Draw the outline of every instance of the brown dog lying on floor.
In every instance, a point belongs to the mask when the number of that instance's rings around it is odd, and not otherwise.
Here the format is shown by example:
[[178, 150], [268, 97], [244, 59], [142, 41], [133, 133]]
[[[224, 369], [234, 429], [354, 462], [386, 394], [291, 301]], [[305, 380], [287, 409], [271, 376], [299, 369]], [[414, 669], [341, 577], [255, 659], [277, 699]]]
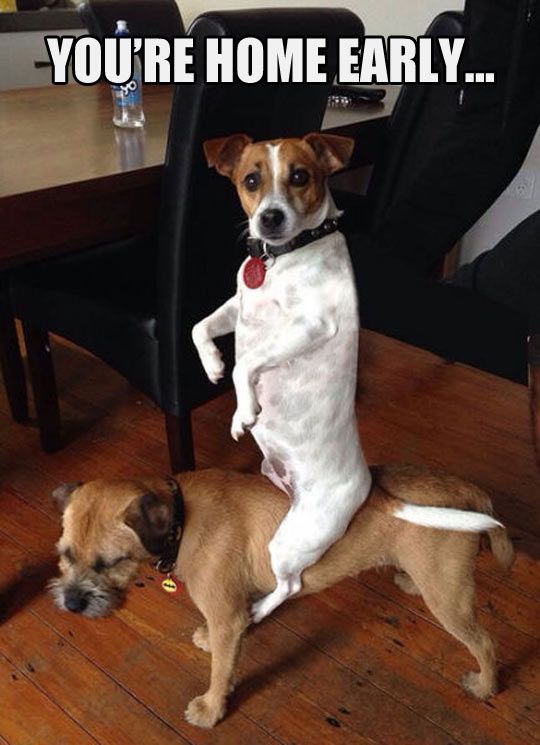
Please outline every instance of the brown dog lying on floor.
[[[60, 486], [52, 495], [63, 512], [63, 533], [58, 543], [61, 577], [53, 581], [52, 589], [59, 607], [93, 617], [104, 615], [118, 604], [141, 562], [154, 555], [176, 565], [175, 571], [207, 622], [192, 635], [195, 645], [213, 654], [209, 691], [189, 702], [185, 716], [190, 723], [210, 728], [224, 716], [242, 636], [250, 622], [249, 609], [253, 599], [271, 591], [276, 584], [269, 560], [268, 543], [289, 507], [289, 498], [263, 477], [216, 470], [183, 473], [175, 479], [145, 479], [130, 481], [98, 481]], [[493, 641], [476, 619], [474, 608], [474, 559], [479, 547], [479, 533], [446, 531], [418, 526], [394, 517], [394, 509], [405, 502], [451, 507], [490, 514], [492, 504], [484, 491], [458, 478], [413, 466], [374, 467], [372, 493], [352, 521], [344, 537], [303, 574], [301, 594], [314, 593], [371, 567], [391, 565], [399, 569], [394, 582], [407, 593], [421, 593], [430, 610], [448, 632], [465, 644], [480, 666], [480, 673], [468, 673], [463, 680], [464, 688], [482, 700], [496, 692], [496, 666]], [[510, 568], [514, 552], [505, 529], [499, 526], [488, 531], [492, 551], [503, 567]]]

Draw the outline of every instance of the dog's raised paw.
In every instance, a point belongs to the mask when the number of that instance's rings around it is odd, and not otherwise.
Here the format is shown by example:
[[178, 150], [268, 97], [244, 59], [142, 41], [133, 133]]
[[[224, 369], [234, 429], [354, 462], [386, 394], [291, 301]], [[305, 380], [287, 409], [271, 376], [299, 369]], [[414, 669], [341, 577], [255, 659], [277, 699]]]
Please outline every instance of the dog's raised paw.
[[211, 650], [210, 646], [208, 629], [205, 625], [200, 625], [195, 631], [192, 636], [192, 640], [195, 646], [209, 654]]
[[209, 701], [206, 693], [191, 700], [187, 707], [184, 715], [186, 720], [191, 724], [203, 728], [211, 728], [224, 717], [225, 709], [225, 699], [215, 705]]
[[205, 355], [203, 363], [205, 371], [209, 380], [214, 384], [216, 384], [224, 377], [225, 365], [221, 356], [221, 354], [217, 348], [214, 352]]
[[461, 682], [464, 689], [475, 697], [481, 700], [485, 700], [496, 694], [497, 690], [495, 684], [489, 681], [483, 680], [481, 674], [476, 672], [471, 671], [462, 676]]

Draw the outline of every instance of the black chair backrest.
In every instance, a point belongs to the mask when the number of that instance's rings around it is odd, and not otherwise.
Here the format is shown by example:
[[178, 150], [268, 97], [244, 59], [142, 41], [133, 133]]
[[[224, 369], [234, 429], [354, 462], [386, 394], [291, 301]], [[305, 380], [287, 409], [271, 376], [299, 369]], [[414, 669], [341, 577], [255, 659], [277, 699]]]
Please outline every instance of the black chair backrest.
[[[430, 139], [438, 139], [440, 129], [453, 114], [457, 95], [457, 85], [442, 86], [430, 84], [404, 84], [401, 90], [388, 123], [385, 147], [374, 167], [369, 187], [370, 211], [373, 226], [375, 230], [380, 224], [390, 204], [397, 200], [407, 187], [406, 180], [415, 176], [408, 172], [411, 164], [416, 164], [422, 153], [430, 151]], [[459, 12], [445, 12], [436, 17], [426, 32], [426, 36], [456, 37], [463, 36], [463, 14]], [[440, 74], [443, 68], [441, 59], [437, 54], [436, 61], [436, 70]], [[419, 122], [423, 125], [421, 135], [415, 136]]]
[[[433, 270], [442, 257], [498, 197], [519, 169], [540, 121], [540, 88], [532, 79], [540, 67], [540, 0], [468, 0], [464, 13], [444, 13], [437, 17], [426, 33], [432, 36], [466, 36], [467, 42], [460, 66], [465, 71], [495, 71], [496, 84], [404, 85], [390, 121], [384, 157], [376, 165], [368, 192], [373, 232], [381, 252], [400, 258], [425, 273]], [[530, 81], [524, 97], [523, 79]]]
[[343, 36], [363, 37], [363, 24], [351, 11], [330, 9], [261, 9], [257, 10], [206, 13], [196, 19], [189, 32], [194, 36], [199, 66], [203, 54], [205, 37], [256, 37], [260, 39], [275, 37], [318, 37], [327, 39], [327, 59], [328, 84], [205, 84], [201, 75], [195, 84], [178, 85], [175, 90], [162, 188], [160, 229], [159, 330], [162, 353], [162, 370], [177, 370], [174, 379], [162, 380], [165, 406], [172, 410], [195, 405], [211, 397], [212, 386], [206, 382], [190, 338], [191, 326], [234, 294], [237, 269], [245, 256], [245, 248], [239, 240], [246, 221], [233, 186], [228, 180], [207, 167], [202, 145], [205, 140], [243, 131], [255, 140], [301, 135], [320, 128], [331, 84], [337, 68], [337, 39]]
[[145, 37], [170, 38], [184, 35], [185, 29], [176, 0], [87, 0], [79, 8], [81, 19], [91, 35], [100, 38], [113, 35], [116, 27], [117, 20], [126, 20], [131, 36], [138, 37]]

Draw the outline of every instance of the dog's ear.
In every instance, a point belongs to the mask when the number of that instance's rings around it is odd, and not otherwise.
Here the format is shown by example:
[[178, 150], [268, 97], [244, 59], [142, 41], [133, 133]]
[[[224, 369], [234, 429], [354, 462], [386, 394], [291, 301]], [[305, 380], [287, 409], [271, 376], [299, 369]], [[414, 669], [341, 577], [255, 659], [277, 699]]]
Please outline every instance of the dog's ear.
[[74, 491], [84, 483], [82, 482], [68, 482], [70, 483], [65, 483], [58, 487], [52, 492], [51, 497], [53, 502], [59, 510], [59, 511], [64, 512], [69, 502]]
[[235, 134], [227, 137], [208, 140], [203, 143], [204, 150], [207, 161], [209, 167], [215, 167], [220, 174], [231, 178], [235, 168], [240, 158], [245, 147], [253, 141], [247, 134]]
[[126, 524], [134, 530], [146, 550], [151, 554], [156, 556], [164, 552], [167, 545], [167, 538], [172, 526], [173, 515], [172, 510], [172, 504], [166, 502], [154, 492], [148, 492], [135, 499], [128, 507], [125, 520]]
[[311, 147], [319, 160], [324, 166], [327, 174], [333, 173], [347, 166], [354, 150], [355, 142], [352, 138], [320, 133], [310, 133], [303, 138]]

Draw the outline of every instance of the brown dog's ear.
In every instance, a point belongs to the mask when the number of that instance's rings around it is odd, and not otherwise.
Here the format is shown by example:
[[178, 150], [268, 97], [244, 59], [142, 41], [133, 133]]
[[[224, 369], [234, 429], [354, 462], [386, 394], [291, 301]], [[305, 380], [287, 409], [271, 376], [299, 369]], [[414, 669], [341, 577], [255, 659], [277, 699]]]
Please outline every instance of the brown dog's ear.
[[156, 556], [164, 552], [167, 545], [167, 538], [172, 526], [172, 504], [168, 504], [156, 494], [151, 491], [134, 500], [127, 509], [125, 523], [135, 531], [145, 549], [151, 554]]
[[82, 482], [72, 482], [63, 484], [55, 489], [52, 493], [51, 497], [53, 502], [59, 510], [63, 513], [69, 503], [69, 502], [74, 491], [84, 483]]
[[321, 133], [310, 133], [303, 138], [313, 149], [318, 159], [324, 164], [327, 174], [333, 173], [343, 168], [348, 165], [354, 149], [355, 141], [350, 138], [334, 135], [329, 135]]
[[254, 140], [245, 134], [235, 134], [227, 137], [208, 140], [203, 143], [203, 146], [207, 161], [209, 167], [215, 167], [219, 174], [231, 177], [245, 147]]

